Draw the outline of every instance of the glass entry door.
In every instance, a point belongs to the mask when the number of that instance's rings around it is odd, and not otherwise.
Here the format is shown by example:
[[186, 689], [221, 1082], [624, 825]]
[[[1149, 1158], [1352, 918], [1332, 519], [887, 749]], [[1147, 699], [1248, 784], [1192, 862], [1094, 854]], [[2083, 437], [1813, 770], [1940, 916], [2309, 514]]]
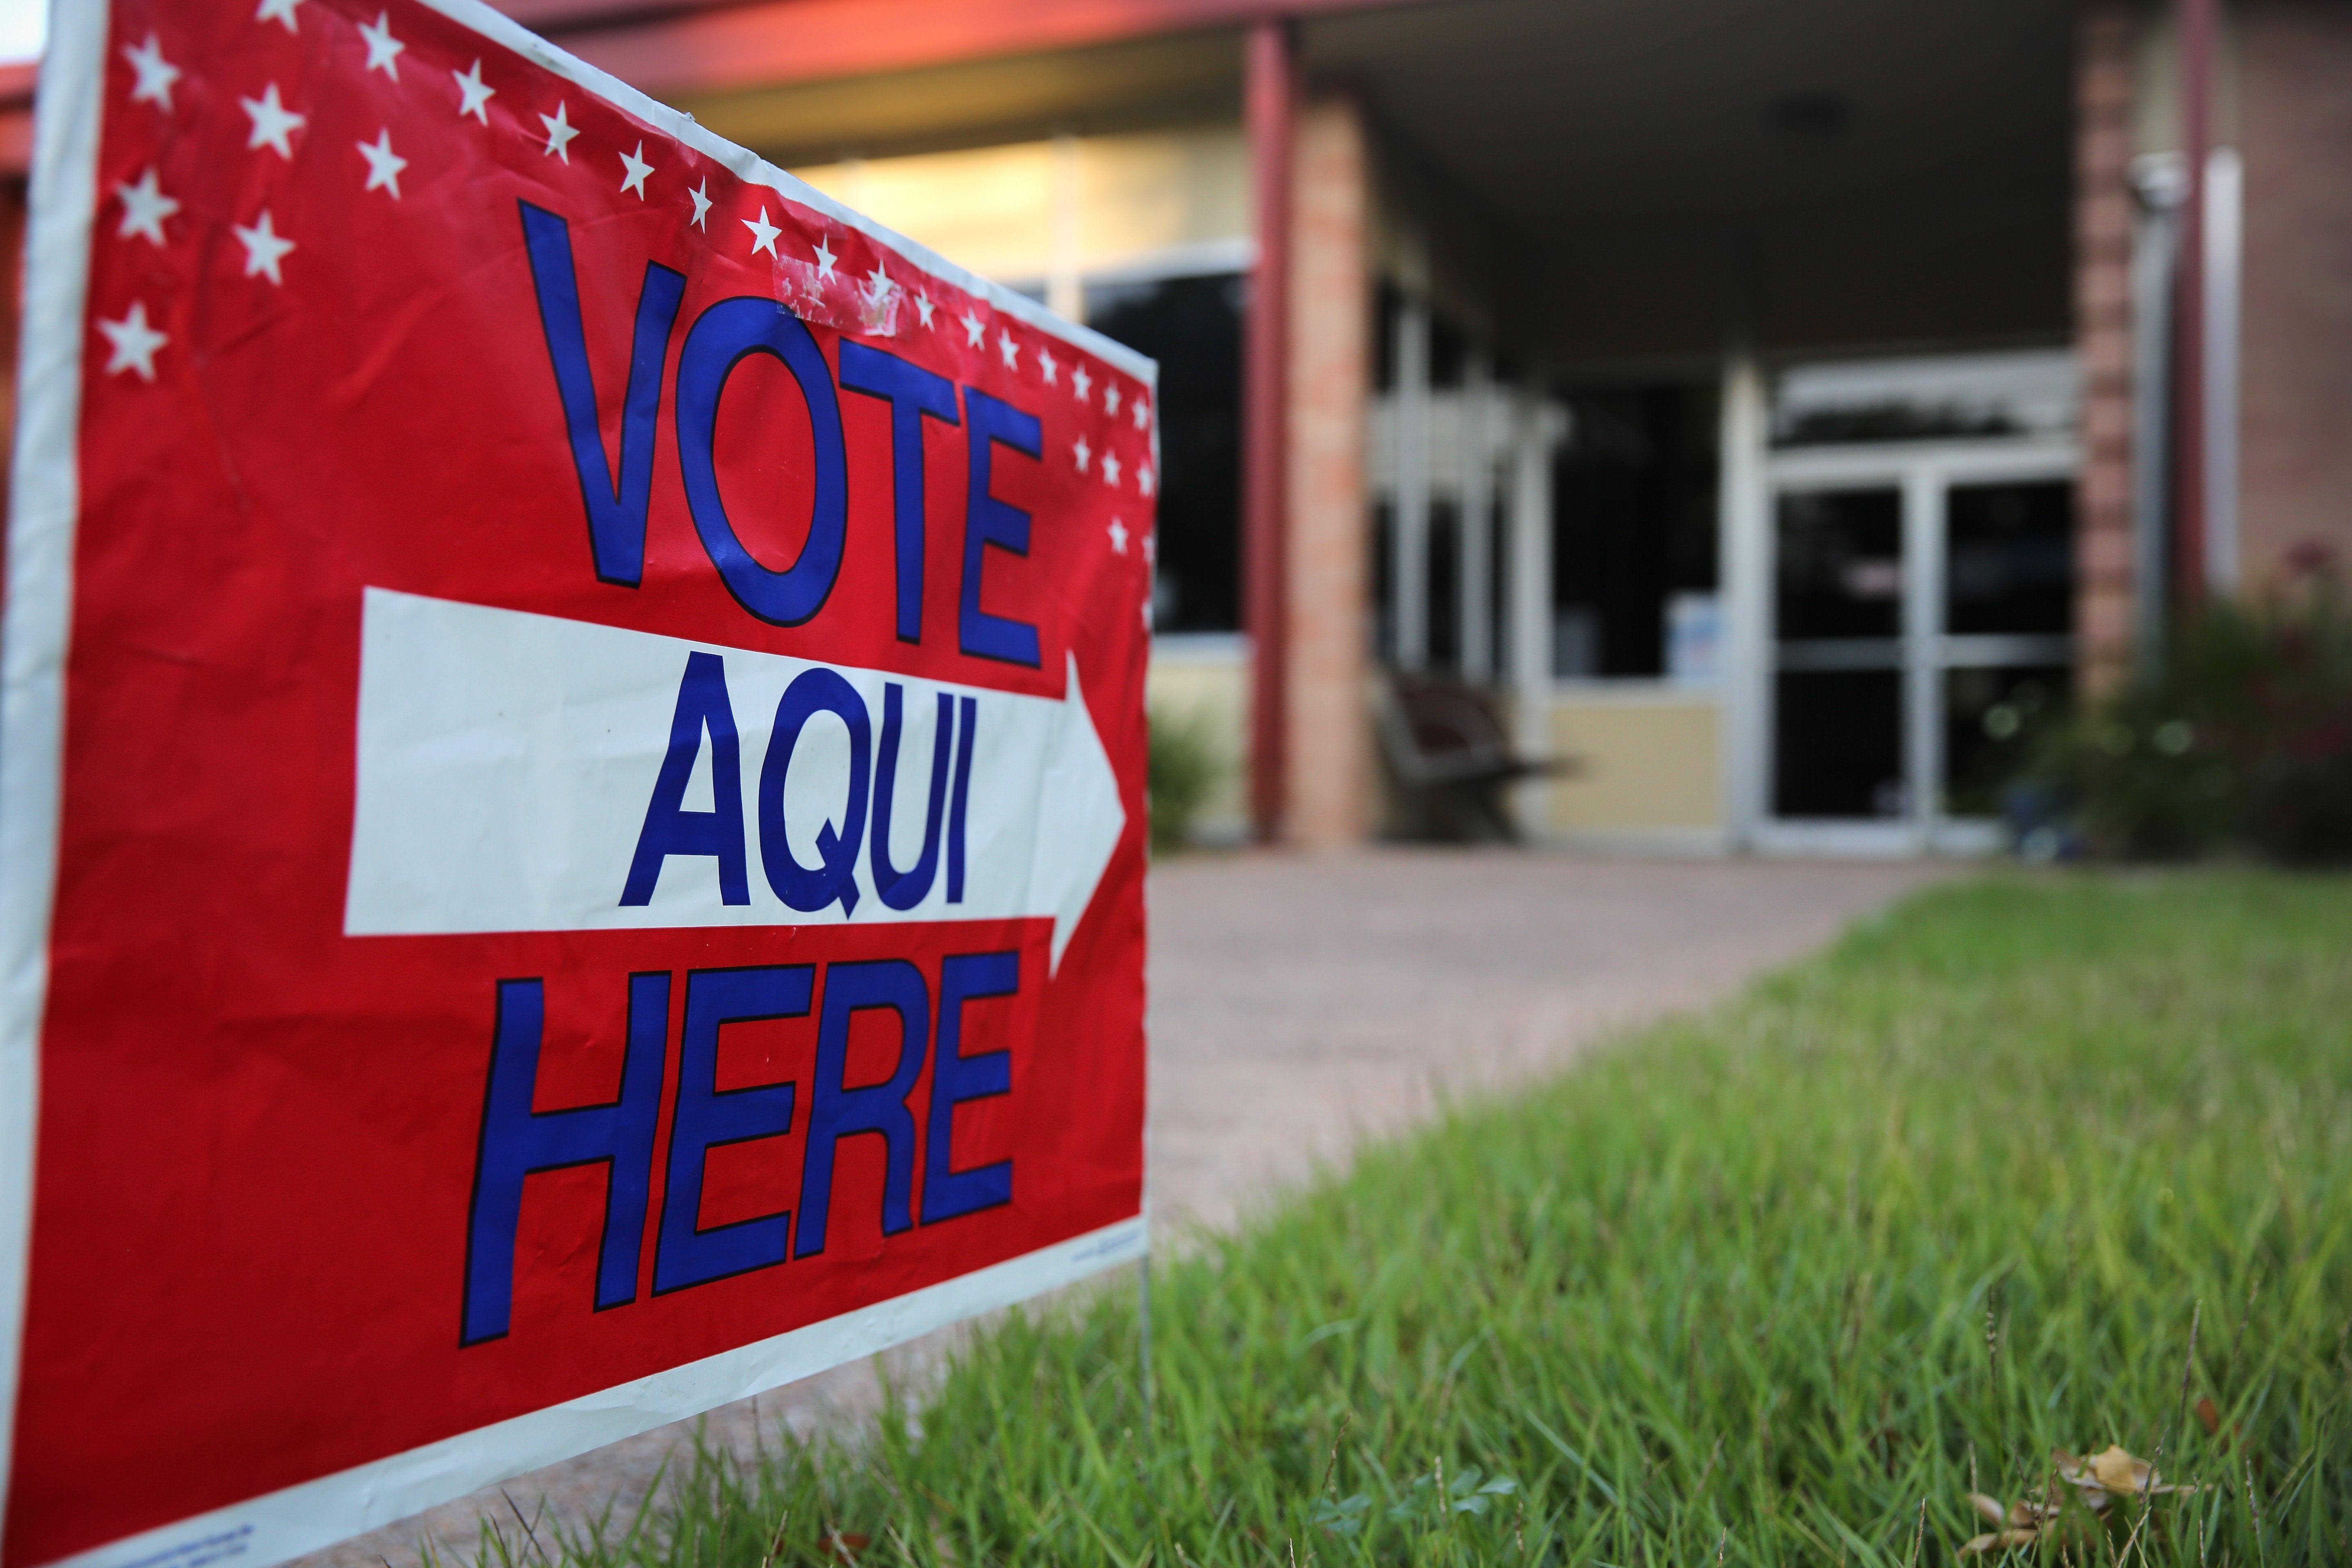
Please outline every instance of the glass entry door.
[[1904, 742], [1905, 497], [1898, 485], [1785, 489], [1775, 497], [1770, 811], [1779, 818], [1898, 820], [1908, 816], [1910, 794]]
[[2071, 681], [2073, 584], [2072, 454], [2040, 442], [1983, 441], [1889, 447], [1815, 448], [1779, 454], [1770, 460], [1764, 795], [1769, 838], [1790, 849], [1903, 850], [1990, 847], [2001, 785], [2021, 762], [2037, 727], [2062, 705]]

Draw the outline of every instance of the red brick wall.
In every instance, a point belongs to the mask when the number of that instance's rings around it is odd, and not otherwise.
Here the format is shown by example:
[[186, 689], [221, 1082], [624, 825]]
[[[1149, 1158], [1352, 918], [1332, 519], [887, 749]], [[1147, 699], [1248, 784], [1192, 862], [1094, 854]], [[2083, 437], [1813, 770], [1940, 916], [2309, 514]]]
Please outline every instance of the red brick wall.
[[2253, 0], [2237, 8], [2242, 68], [2241, 151], [2245, 165], [2241, 466], [2241, 557], [2249, 587], [2272, 580], [2297, 545], [2318, 541], [2352, 567], [2352, 7], [2336, 0]]
[[1365, 479], [1366, 411], [1371, 374], [1371, 157], [1363, 118], [1353, 100], [1334, 95], [1307, 105], [1297, 127], [1290, 320], [1286, 672], [1288, 712], [1286, 839], [1306, 847], [1335, 847], [1365, 837], [1371, 821], [1372, 752], [1367, 690], [1370, 593], [1370, 527]]
[[2133, 647], [2134, 602], [2130, 470], [2132, 408], [2130, 268], [2133, 206], [2126, 176], [2132, 153], [2133, 15], [2123, 0], [2086, 0], [2081, 12], [2077, 45], [2075, 157], [2075, 338], [2084, 374], [2083, 458], [2078, 487], [2076, 622], [2078, 678], [2087, 691], [2108, 690], [2128, 673]]

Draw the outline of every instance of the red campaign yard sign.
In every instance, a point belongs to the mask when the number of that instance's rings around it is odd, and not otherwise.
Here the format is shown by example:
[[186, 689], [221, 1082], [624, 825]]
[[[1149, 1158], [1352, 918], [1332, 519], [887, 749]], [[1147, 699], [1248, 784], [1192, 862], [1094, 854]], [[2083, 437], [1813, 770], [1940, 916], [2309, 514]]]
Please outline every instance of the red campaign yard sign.
[[83, 0], [58, 7], [40, 94], [0, 708], [0, 1317], [7, 1339], [5, 1566], [266, 1564], [557, 1458], [769, 1387], [1142, 1252], [1145, 676], [1156, 458], [1153, 365], [877, 228], [468, 0]]

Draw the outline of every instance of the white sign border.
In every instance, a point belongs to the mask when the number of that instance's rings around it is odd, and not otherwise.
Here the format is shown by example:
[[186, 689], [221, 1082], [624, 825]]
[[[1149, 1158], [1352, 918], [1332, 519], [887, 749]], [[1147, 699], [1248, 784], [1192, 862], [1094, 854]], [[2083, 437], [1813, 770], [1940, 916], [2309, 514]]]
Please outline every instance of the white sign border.
[[[7, 548], [6, 604], [0, 619], [0, 1520], [8, 1506], [26, 1295], [39, 1096], [39, 1054], [58, 852], [66, 666], [70, 647], [87, 289], [112, 4], [54, 0], [37, 96]], [[866, 1355], [964, 1318], [998, 1309], [1148, 1254], [1148, 1132], [1146, 1195], [1137, 1216], [1045, 1249], [745, 1347], [57, 1560], [54, 1568], [164, 1568], [186, 1548], [250, 1530], [232, 1553], [243, 1568], [263, 1568], [534, 1468]], [[482, 0], [417, 0], [723, 164], [739, 178], [822, 213], [1027, 325], [1105, 361], [1157, 391], [1157, 363], [874, 223], [762, 159], [531, 33]]]
[[19, 388], [7, 541], [7, 600], [0, 617], [0, 1519], [5, 1519], [11, 1475], [27, 1279], [39, 1095], [39, 1037], [45, 1010], [62, 778], [65, 667], [70, 638], [73, 558], [79, 510], [79, 432], [89, 242], [97, 203], [95, 179], [110, 7], [54, 0], [36, 121], [19, 353]]

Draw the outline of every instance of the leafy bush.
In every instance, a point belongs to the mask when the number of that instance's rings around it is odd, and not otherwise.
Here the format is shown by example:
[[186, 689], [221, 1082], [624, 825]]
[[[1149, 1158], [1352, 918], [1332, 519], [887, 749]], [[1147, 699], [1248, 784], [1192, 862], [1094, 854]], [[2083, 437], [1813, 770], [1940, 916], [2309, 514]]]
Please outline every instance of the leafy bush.
[[2072, 794], [2092, 847], [2104, 853], [2146, 858], [2182, 857], [2240, 845], [2292, 863], [2352, 859], [2352, 621], [2336, 577], [2324, 560], [2311, 560], [2275, 595], [2250, 603], [2214, 602], [2178, 632], [2161, 668], [2052, 732], [2035, 772]]
[[1182, 848], [1190, 840], [1195, 818], [1220, 779], [1223, 766], [1211, 725], [1205, 716], [1155, 708], [1150, 715], [1147, 777], [1152, 845], [1157, 851]]

